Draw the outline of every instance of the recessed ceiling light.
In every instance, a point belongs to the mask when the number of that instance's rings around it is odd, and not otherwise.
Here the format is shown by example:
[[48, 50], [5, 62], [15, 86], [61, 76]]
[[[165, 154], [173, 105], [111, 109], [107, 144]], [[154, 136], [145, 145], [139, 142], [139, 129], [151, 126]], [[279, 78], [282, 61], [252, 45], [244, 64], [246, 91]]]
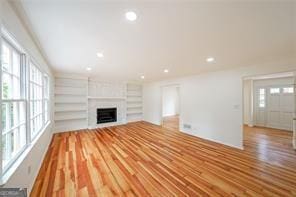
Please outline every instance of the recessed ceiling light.
[[91, 67], [87, 67], [86, 69], [87, 71], [91, 71], [93, 69]]
[[104, 57], [103, 53], [97, 53], [97, 55], [99, 58], [103, 58]]
[[145, 76], [143, 75], [142, 74], [141, 79], [145, 79]]
[[164, 69], [164, 73], [168, 73], [170, 71], [168, 69]]
[[137, 16], [135, 12], [131, 11], [127, 12], [125, 14], [126, 19], [130, 21], [135, 21], [137, 18]]
[[209, 62], [214, 62], [216, 60], [212, 57], [208, 57], [207, 60], [206, 58], [207, 62], [211, 63]]

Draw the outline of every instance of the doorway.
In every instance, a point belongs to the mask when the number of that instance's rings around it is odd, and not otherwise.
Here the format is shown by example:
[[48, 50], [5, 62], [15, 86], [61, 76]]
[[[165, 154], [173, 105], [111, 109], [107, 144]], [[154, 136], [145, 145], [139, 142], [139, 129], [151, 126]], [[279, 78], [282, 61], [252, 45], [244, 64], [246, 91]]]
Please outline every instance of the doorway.
[[294, 73], [284, 73], [260, 76], [245, 78], [243, 81], [243, 112], [244, 134], [244, 142], [245, 148], [250, 145], [249, 142], [258, 143], [256, 147], [260, 151], [264, 151], [268, 152], [269, 144], [273, 148], [284, 143], [286, 148], [293, 149], [293, 121], [295, 113], [295, 96]]
[[255, 119], [256, 125], [261, 126], [286, 130], [292, 131], [292, 126], [294, 103], [294, 88], [290, 83], [285, 85], [279, 85], [267, 86], [255, 87]]
[[279, 129], [284, 130], [292, 131], [293, 127], [294, 99], [294, 78], [292, 77], [271, 78], [267, 79], [262, 79], [257, 77], [257, 79], [249, 79], [244, 81], [244, 123], [250, 126], [256, 126]]
[[177, 85], [168, 85], [170, 86], [166, 86], [162, 87], [162, 126], [165, 128], [172, 130], [179, 131], [179, 125], [180, 105], [180, 87]]

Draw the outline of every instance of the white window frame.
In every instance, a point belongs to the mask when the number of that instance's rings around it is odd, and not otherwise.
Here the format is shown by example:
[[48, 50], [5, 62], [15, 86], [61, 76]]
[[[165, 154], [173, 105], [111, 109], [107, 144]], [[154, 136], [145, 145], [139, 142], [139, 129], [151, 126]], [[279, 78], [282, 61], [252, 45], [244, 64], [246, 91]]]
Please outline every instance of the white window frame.
[[[33, 61], [35, 65], [40, 71], [42, 75], [42, 83], [44, 83], [44, 76], [48, 76], [48, 90], [50, 93], [50, 81], [51, 79], [49, 74], [43, 70], [42, 70], [37, 61], [34, 61], [32, 56], [25, 50], [19, 44], [12, 34], [11, 35], [4, 26], [0, 24], [0, 79], [1, 83], [0, 92], [1, 97], [0, 100], [0, 104], [1, 108], [0, 113], [1, 118], [0, 125], [0, 132], [1, 130], [0, 140], [1, 146], [2, 144], [2, 103], [7, 101], [2, 98], [2, 45], [3, 41], [11, 45], [15, 48], [20, 52], [22, 61], [21, 65], [20, 74], [23, 79], [20, 92], [22, 97], [20, 99], [16, 99], [17, 101], [21, 101], [25, 103], [25, 114], [26, 134], [25, 145], [6, 165], [5, 169], [3, 169], [2, 160], [3, 157], [2, 152], [2, 147], [0, 150], [0, 184], [4, 184], [13, 173], [18, 167], [25, 158], [30, 151], [32, 147], [51, 122], [50, 109], [48, 105], [48, 122], [44, 122], [44, 94], [43, 96], [44, 87], [42, 87], [42, 99], [41, 103], [42, 107], [42, 124], [41, 128], [38, 132], [33, 139], [31, 138], [30, 111], [30, 92], [29, 75], [30, 69], [29, 65], [30, 61]], [[48, 94], [48, 104], [50, 106], [51, 99], [50, 94]]]
[[[0, 101], [1, 109], [1, 118], [2, 116], [2, 104], [5, 103], [13, 104], [15, 102], [19, 103], [23, 102], [25, 106], [25, 112], [26, 114], [27, 106], [27, 101], [25, 98], [26, 96], [24, 90], [26, 86], [26, 78], [24, 74], [24, 69], [21, 68], [26, 65], [25, 64], [26, 58], [24, 54], [18, 46], [13, 43], [10, 39], [6, 39], [6, 37], [2, 36], [1, 35], [1, 39], [0, 54], [2, 55], [2, 44], [5, 43], [10, 49], [15, 51], [19, 53], [20, 55], [20, 59], [21, 63], [20, 68], [20, 75], [19, 77], [20, 83], [25, 83], [22, 85], [20, 85], [20, 98], [14, 99], [9, 98], [7, 99], [3, 99], [2, 96], [2, 80], [3, 72], [4, 72], [9, 75], [14, 76], [14, 74], [2, 70], [2, 56], [1, 58], [0, 72], [1, 78], [0, 77], [1, 83], [1, 103]], [[7, 166], [2, 166], [3, 164], [2, 157], [3, 159], [3, 151], [1, 147], [1, 163], [1, 172], [2, 174], [6, 172], [11, 166], [18, 157], [23, 153], [26, 148], [28, 143], [27, 138], [24, 146], [19, 150], [18, 151], [16, 155], [14, 155], [6, 165]], [[27, 129], [27, 125], [28, 123], [26, 118], [25, 121], [16, 125], [8, 131], [5, 131], [6, 135], [7, 134], [13, 131], [16, 128], [20, 128], [23, 124]], [[2, 134], [3, 136], [2, 129], [3, 125], [2, 124], [2, 119], [1, 122], [1, 145], [2, 143]], [[27, 136], [27, 131], [26, 134]]]
[[[50, 120], [50, 79], [48, 75], [47, 74], [43, 74], [43, 123], [46, 125]], [[47, 105], [47, 110], [45, 110], [45, 106]], [[47, 119], [45, 118], [47, 115]], [[47, 83], [46, 81], [47, 79]]]
[[[30, 59], [29, 66], [28, 65], [29, 75], [29, 86], [28, 84], [29, 90], [29, 107], [32, 101], [33, 102], [41, 102], [41, 112], [37, 114], [33, 114], [35, 115], [33, 117], [31, 117], [31, 112], [30, 115], [29, 117], [30, 121], [30, 134], [31, 140], [34, 140], [37, 135], [42, 131], [44, 126], [45, 126], [44, 121], [44, 79], [44, 75], [40, 68], [37, 66], [36, 62], [32, 59]], [[31, 66], [33, 66], [40, 72], [41, 76], [41, 84], [38, 84], [30, 79], [31, 73]], [[31, 130], [32, 128], [31, 121], [37, 117], [40, 116], [41, 116], [41, 126], [38, 131], [35, 132], [33, 137], [32, 134]], [[39, 86], [39, 87], [41, 90], [41, 98], [36, 100], [37, 99], [33, 100], [31, 97], [31, 84], [33, 84], [35, 86]], [[31, 111], [31, 109], [30, 107], [30, 113]]]

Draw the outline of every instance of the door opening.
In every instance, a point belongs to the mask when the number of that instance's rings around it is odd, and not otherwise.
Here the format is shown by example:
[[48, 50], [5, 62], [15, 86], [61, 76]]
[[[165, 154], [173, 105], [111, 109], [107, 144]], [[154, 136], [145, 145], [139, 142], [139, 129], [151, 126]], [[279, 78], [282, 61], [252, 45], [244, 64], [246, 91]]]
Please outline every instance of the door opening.
[[166, 86], [162, 88], [162, 126], [168, 129], [179, 131], [179, 125], [180, 105], [180, 87], [177, 85], [169, 85], [171, 86]]
[[258, 148], [267, 148], [266, 144], [277, 144], [281, 141], [285, 141], [290, 142], [289, 146], [292, 146], [293, 138], [293, 125], [295, 121], [293, 123], [295, 112], [295, 85], [294, 83], [295, 77], [293, 73], [287, 73], [284, 77], [282, 72], [281, 74], [273, 74], [272, 77], [266, 75], [246, 78], [243, 81], [243, 112], [244, 134], [244, 145], [247, 145], [251, 141], [255, 140], [259, 144]]

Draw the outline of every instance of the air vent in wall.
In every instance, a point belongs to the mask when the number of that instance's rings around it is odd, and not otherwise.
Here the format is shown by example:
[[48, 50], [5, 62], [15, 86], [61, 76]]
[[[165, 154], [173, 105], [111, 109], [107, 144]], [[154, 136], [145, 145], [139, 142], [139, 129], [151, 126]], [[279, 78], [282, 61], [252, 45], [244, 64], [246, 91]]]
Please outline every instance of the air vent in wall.
[[191, 125], [189, 124], [183, 124], [183, 128], [187, 129], [191, 129]]

